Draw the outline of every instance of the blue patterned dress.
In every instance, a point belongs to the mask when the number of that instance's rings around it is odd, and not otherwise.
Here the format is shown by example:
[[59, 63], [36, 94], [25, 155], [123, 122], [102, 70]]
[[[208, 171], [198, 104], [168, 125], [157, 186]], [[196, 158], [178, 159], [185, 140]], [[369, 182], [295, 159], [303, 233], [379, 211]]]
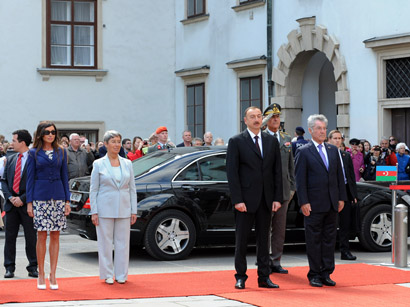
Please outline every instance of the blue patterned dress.
[[[41, 200], [37, 199], [33, 199], [34, 227], [38, 231], [59, 231], [67, 229], [66, 218], [64, 214], [66, 201], [62, 199], [55, 199]], [[39, 161], [33, 162], [37, 159], [32, 159], [31, 163], [36, 165], [35, 167], [31, 166], [35, 174], [39, 167], [44, 169], [44, 165], [40, 165]], [[58, 155], [58, 153], [51, 151], [44, 151], [45, 154], [51, 162], [53, 159], [53, 155]], [[66, 153], [64, 153], [65, 156], [62, 162], [56, 163], [52, 166], [47, 166], [50, 167], [61, 168], [66, 162]], [[36, 190], [35, 183], [33, 189]], [[59, 178], [59, 180], [64, 180], [63, 178]], [[38, 177], [34, 174], [34, 178]], [[51, 180], [58, 180], [55, 178]], [[63, 152], [59, 152], [60, 155]]]

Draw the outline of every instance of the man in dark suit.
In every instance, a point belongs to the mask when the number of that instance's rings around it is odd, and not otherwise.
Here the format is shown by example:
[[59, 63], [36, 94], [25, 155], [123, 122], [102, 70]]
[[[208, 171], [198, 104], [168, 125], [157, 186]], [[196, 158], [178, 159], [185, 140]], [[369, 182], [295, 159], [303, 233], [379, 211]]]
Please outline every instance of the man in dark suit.
[[343, 140], [341, 132], [337, 130], [332, 130], [328, 136], [329, 143], [337, 147], [339, 150], [339, 155], [343, 169], [344, 180], [346, 187], [348, 201], [345, 202], [343, 210], [339, 214], [339, 243], [341, 254], [341, 260], [356, 260], [356, 256], [352, 255], [349, 248], [349, 236], [352, 222], [357, 223], [356, 210], [353, 206], [353, 204], [357, 204], [357, 191], [356, 182], [353, 164], [350, 154], [347, 152], [340, 150], [341, 145]]
[[18, 130], [13, 133], [12, 142], [15, 150], [18, 154], [13, 155], [8, 160], [4, 172], [4, 178], [2, 181], [2, 187], [6, 201], [5, 207], [6, 217], [5, 229], [4, 264], [6, 271], [4, 278], [13, 278], [15, 269], [16, 247], [16, 241], [20, 225], [23, 225], [26, 247], [26, 254], [29, 264], [26, 268], [30, 277], [38, 278], [36, 250], [37, 234], [33, 224], [33, 219], [27, 214], [26, 191], [26, 182], [27, 174], [25, 165], [27, 160], [28, 152], [32, 137], [27, 130]]
[[281, 257], [283, 253], [283, 248], [285, 239], [288, 205], [296, 189], [295, 185], [294, 170], [294, 161], [291, 144], [291, 136], [285, 132], [280, 130], [281, 118], [280, 120], [281, 108], [279, 104], [274, 103], [266, 108], [263, 114], [264, 116], [263, 124], [266, 123], [267, 127], [265, 131], [276, 138], [279, 142], [280, 152], [281, 156], [282, 170], [283, 202], [280, 209], [276, 212], [272, 212], [270, 235], [270, 268], [273, 273], [287, 274], [288, 270], [284, 269], [281, 265]]
[[235, 208], [236, 232], [235, 263], [236, 272], [235, 276], [236, 280], [235, 289], [245, 289], [247, 264], [246, 260], [247, 242], [254, 223], [256, 234], [258, 273], [258, 286], [266, 288], [279, 288], [269, 278], [270, 271], [269, 264], [269, 254], [268, 243], [271, 212], [279, 209], [283, 200], [282, 191], [282, 179], [280, 154], [278, 141], [273, 136], [261, 132], [262, 114], [260, 109], [255, 107], [249, 107], [245, 112], [244, 120], [247, 127], [243, 132], [233, 137], [229, 141], [227, 153], [227, 174], [232, 203]]
[[307, 276], [312, 287], [331, 286], [337, 285], [330, 277], [333, 272], [335, 267], [334, 254], [337, 230], [337, 214], [344, 208], [344, 203], [347, 199], [341, 163], [337, 148], [332, 145], [324, 143], [326, 136], [327, 118], [322, 115], [315, 114], [308, 117], [308, 128], [313, 140], [296, 150], [295, 167], [296, 185], [297, 189], [299, 204], [304, 215], [306, 247], [309, 265], [310, 269]]

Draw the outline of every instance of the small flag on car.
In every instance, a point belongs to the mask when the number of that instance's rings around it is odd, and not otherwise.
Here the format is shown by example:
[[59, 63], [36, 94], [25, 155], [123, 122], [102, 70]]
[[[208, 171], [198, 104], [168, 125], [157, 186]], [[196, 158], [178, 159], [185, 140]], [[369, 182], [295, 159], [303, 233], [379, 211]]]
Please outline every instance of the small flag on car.
[[396, 166], [376, 166], [376, 181], [396, 181], [397, 179], [397, 170]]

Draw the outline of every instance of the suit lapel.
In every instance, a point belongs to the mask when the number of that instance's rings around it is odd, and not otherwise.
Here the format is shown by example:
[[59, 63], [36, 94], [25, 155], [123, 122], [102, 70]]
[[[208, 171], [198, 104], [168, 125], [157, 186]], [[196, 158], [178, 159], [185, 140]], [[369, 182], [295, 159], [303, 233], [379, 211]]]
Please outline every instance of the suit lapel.
[[[254, 152], [261, 158], [262, 158], [261, 154], [258, 150], [255, 143], [247, 130], [243, 131], [242, 135], [245, 139], [245, 141]], [[264, 146], [263, 135], [264, 134], [260, 134], [262, 135], [262, 147]]]
[[[331, 156], [333, 156], [333, 154], [334, 150], [332, 149], [330, 145], [324, 142], [323, 145], [324, 143], [324, 148], [326, 149], [328, 161], [328, 166], [329, 170], [327, 171], [330, 171], [330, 167], [331, 168], [337, 164], [331, 163]], [[338, 155], [338, 152], [337, 154], [337, 158], [340, 159]]]
[[105, 168], [106, 168], [109, 174], [111, 179], [115, 185], [116, 186], [118, 187], [118, 185], [115, 179], [115, 178], [110, 161], [108, 157], [108, 155], [106, 155], [101, 159], [104, 159]]
[[[315, 144], [312, 142], [308, 143], [310, 144], [309, 150], [310, 150], [312, 154], [318, 161], [323, 167], [326, 171], [328, 171], [318, 151], [316, 148]], [[329, 155], [328, 156], [329, 158]]]
[[15, 174], [15, 170], [17, 161], [17, 158], [18, 154], [14, 155], [10, 158], [10, 168], [11, 172], [10, 173], [10, 177], [8, 178], [6, 178], [11, 182], [11, 186], [13, 186], [14, 178]]
[[272, 144], [271, 145], [272, 140], [269, 136], [268, 138], [268, 134], [262, 134], [262, 140], [263, 156], [265, 159], [267, 155], [268, 155], [270, 151], [269, 149], [271, 148]]
[[121, 170], [121, 175], [122, 173], [121, 179], [121, 183], [120, 181], [119, 187], [121, 187], [124, 183], [125, 179], [126, 181], [126, 177], [125, 175], [128, 171], [126, 167], [126, 162], [124, 161], [125, 159], [121, 157], [119, 157], [120, 164]]

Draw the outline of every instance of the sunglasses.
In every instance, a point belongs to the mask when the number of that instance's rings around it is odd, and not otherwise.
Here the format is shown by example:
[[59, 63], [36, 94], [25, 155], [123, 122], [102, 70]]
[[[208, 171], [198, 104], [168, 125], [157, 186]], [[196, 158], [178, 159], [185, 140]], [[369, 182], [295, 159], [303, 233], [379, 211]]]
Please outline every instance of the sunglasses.
[[50, 130], [45, 130], [43, 134], [44, 135], [48, 135], [53, 134], [51, 135], [56, 135], [56, 131], [54, 130], [48, 131]]

